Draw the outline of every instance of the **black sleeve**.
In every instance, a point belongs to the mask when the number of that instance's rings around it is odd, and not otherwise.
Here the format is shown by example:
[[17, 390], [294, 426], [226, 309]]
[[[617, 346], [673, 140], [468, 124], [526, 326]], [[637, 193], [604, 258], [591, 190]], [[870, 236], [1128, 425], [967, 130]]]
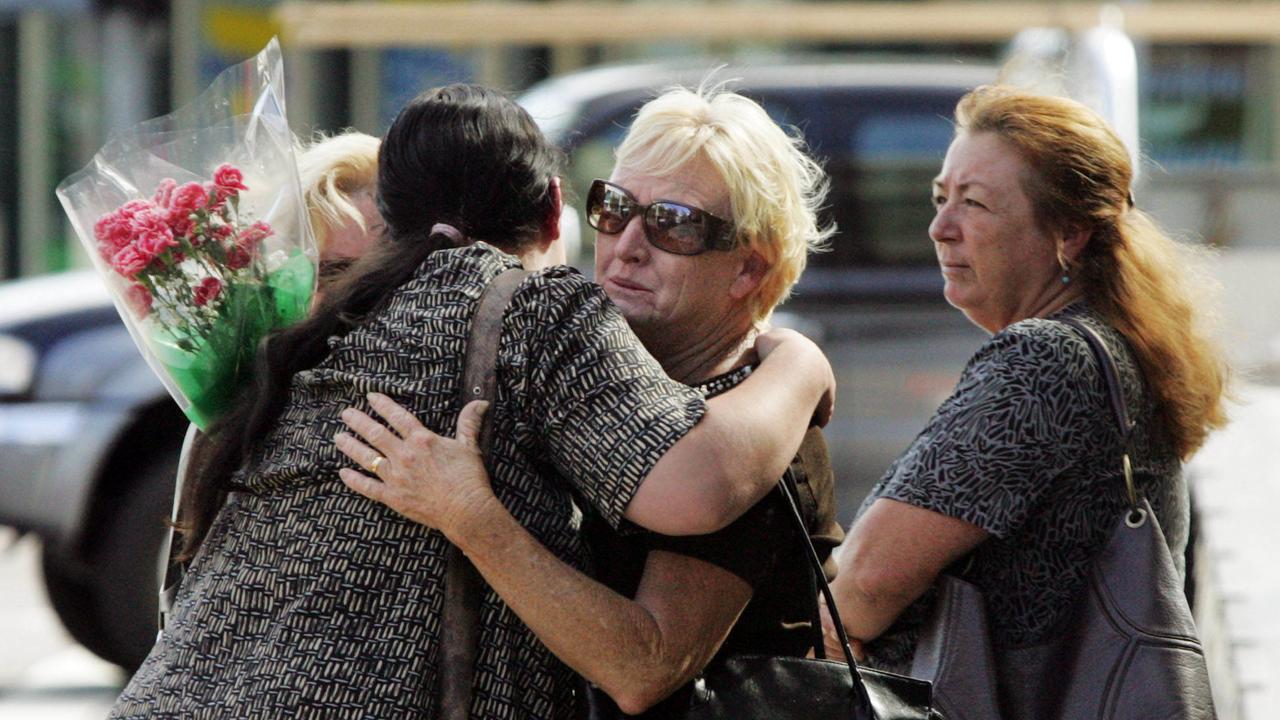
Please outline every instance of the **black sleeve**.
[[[805, 562], [795, 520], [789, 505], [779, 489], [774, 489], [742, 516], [721, 531], [709, 535], [674, 537], [651, 534], [651, 548], [694, 557], [732, 572], [756, 589], [776, 572], [778, 562]], [[828, 562], [832, 549], [842, 541], [844, 534], [835, 517], [834, 482], [826, 443], [819, 429], [811, 427], [791, 468], [791, 473], [796, 483], [802, 517], [829, 579], [834, 577], [834, 562]]]
[[873, 497], [890, 498], [969, 522], [1002, 539], [1016, 533], [1064, 471], [1083, 456], [1100, 450], [1090, 445], [1094, 425], [1104, 408], [1099, 375], [1086, 342], [1057, 322], [1023, 321], [1007, 328], [987, 342], [972, 359], [953, 394], [873, 492]]
[[780, 493], [776, 488], [730, 525], [715, 533], [704, 535], [676, 537], [649, 533], [650, 550], [661, 550], [699, 559], [726, 570], [741, 578], [756, 590], [772, 573], [781, 551], [791, 545], [786, 539], [796, 532]]

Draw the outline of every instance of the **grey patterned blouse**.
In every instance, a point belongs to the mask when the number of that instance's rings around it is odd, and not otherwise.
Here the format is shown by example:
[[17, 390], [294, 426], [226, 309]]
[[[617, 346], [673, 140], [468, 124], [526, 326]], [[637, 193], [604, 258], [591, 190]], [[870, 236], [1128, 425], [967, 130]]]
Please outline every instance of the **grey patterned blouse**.
[[[437, 431], [451, 434], [459, 408], [456, 397], [470, 317], [488, 279], [518, 262], [487, 245], [434, 253], [376, 315], [343, 336], [330, 338], [330, 355], [315, 368], [295, 375], [285, 410], [252, 462], [235, 477], [247, 490], [234, 493], [214, 523], [181, 588], [169, 626], [116, 704], [112, 717], [223, 717], [426, 718], [436, 714], [431, 695], [436, 671], [446, 539], [346, 489], [335, 475], [343, 460], [332, 444], [342, 407], [361, 404], [370, 390], [389, 394]], [[576, 497], [616, 525], [640, 482], [667, 449], [690, 430], [706, 410], [701, 394], [667, 378], [599, 288], [565, 267], [533, 274], [520, 285], [504, 318], [497, 362], [498, 386], [489, 466], [496, 494], [538, 540], [574, 566], [584, 566]], [[476, 689], [471, 710], [473, 718], [568, 718], [573, 708], [571, 675], [489, 589], [483, 603]]]
[[[968, 521], [992, 535], [977, 549], [964, 576], [984, 592], [993, 640], [997, 648], [1037, 642], [1051, 632], [1082, 585], [1088, 565], [1120, 518], [1126, 503], [1121, 468], [1121, 438], [1110, 408], [1105, 380], [1087, 343], [1077, 332], [1054, 318], [1075, 315], [1100, 334], [1115, 359], [1131, 416], [1136, 420], [1134, 465], [1141, 491], [1150, 500], [1180, 569], [1188, 528], [1188, 497], [1175, 451], [1154, 432], [1153, 406], [1126, 340], [1083, 303], [1075, 303], [1050, 319], [1031, 319], [1015, 323], [993, 336], [969, 361], [953, 393], [871, 492], [858, 515], [880, 498], [892, 499]], [[903, 671], [909, 666], [920, 627], [933, 601], [927, 593], [867, 648], [873, 665]]]

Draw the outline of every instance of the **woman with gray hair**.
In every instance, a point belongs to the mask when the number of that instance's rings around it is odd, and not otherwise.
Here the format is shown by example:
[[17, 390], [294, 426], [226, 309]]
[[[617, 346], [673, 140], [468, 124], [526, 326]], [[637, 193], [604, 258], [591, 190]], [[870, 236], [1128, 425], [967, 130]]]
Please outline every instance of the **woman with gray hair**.
[[[814, 587], [802, 554], [803, 543], [781, 493], [775, 491], [712, 535], [677, 537], [615, 530], [589, 511], [582, 524], [595, 562], [594, 579], [558, 559], [526, 531], [492, 493], [474, 441], [480, 410], [475, 402], [461, 415], [457, 441], [436, 436], [394, 404], [375, 405], [404, 439], [364, 415], [347, 423], [391, 462], [377, 479], [346, 469], [341, 476], [351, 488], [443, 533], [465, 552], [495, 591], [554, 653], [591, 683], [586, 702], [596, 717], [645, 712], [645, 717], [660, 717], [687, 704], [690, 680], [717, 658], [731, 654], [804, 655], [813, 636]], [[729, 91], [672, 89], [642, 107], [620, 148], [611, 178], [594, 182], [587, 196], [587, 221], [596, 231], [596, 279], [668, 375], [711, 396], [740, 383], [769, 349], [756, 335], [803, 271], [808, 252], [822, 246], [833, 230], [819, 228], [816, 216], [827, 186], [822, 170], [803, 153], [801, 140], [784, 132], [757, 103]], [[797, 459], [809, 533], [825, 554], [842, 538], [834, 513], [832, 478], [822, 434], [811, 428]], [[348, 436], [338, 446], [358, 462], [374, 451]]]

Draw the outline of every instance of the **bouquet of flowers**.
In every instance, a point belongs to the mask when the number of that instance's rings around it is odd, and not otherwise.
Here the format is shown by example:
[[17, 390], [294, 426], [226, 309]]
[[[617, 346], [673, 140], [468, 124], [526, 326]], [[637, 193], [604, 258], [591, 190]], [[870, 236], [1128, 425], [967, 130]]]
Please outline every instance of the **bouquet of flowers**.
[[173, 114], [146, 122], [111, 139], [86, 167], [63, 182], [56, 191], [76, 231], [107, 284], [117, 308], [144, 356], [193, 424], [206, 430], [228, 407], [252, 367], [257, 346], [268, 331], [297, 321], [307, 313], [315, 285], [316, 249], [298, 181], [293, 140], [285, 114], [282, 64], [278, 43], [274, 39], [257, 57], [224, 71], [196, 101]]

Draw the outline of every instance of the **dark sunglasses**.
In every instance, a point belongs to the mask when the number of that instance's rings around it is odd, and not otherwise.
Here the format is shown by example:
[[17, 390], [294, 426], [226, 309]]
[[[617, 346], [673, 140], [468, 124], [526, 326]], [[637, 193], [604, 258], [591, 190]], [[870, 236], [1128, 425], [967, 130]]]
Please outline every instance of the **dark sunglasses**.
[[645, 205], [638, 203], [630, 192], [621, 187], [597, 178], [591, 185], [587, 198], [587, 222], [593, 229], [609, 234], [621, 233], [633, 217], [643, 217], [643, 234], [651, 245], [667, 252], [680, 255], [697, 255], [710, 250], [731, 250], [735, 245], [735, 233], [731, 223], [699, 208], [671, 201], [661, 200]]

